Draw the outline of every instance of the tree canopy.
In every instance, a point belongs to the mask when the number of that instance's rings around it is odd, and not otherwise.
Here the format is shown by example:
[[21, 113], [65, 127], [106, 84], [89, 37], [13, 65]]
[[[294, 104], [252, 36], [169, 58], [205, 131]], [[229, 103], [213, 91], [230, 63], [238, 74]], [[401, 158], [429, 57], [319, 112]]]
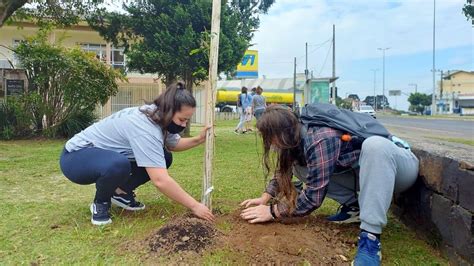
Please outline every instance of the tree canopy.
[[[27, 19], [41, 25], [44, 22], [58, 26], [68, 26], [76, 24], [85, 16], [100, 5], [104, 0], [59, 0], [53, 1], [49, 0], [45, 1], [37, 0], [0, 0], [0, 28], [10, 17], [14, 21]], [[31, 3], [31, 5], [25, 7], [26, 3]]]
[[472, 0], [466, 0], [466, 3], [463, 8], [463, 12], [468, 20], [470, 19], [474, 27], [474, 5], [472, 4]]
[[[127, 57], [128, 68], [144, 73], [153, 73], [158, 75], [164, 82], [168, 84], [178, 79], [183, 79], [189, 88], [195, 83], [206, 79], [208, 74], [208, 64], [211, 16], [211, 1], [201, 0], [196, 1], [186, 0], [151, 0], [147, 1], [137, 1], [123, 6], [126, 13], [110, 12], [104, 9], [99, 9], [88, 18], [89, 24], [107, 40], [118, 46], [124, 46]], [[275, 0], [265, 0], [261, 1], [253, 0], [234, 0], [232, 1], [223, 1], [221, 9], [221, 26], [219, 50], [219, 72], [229, 72], [233, 71], [242, 57], [259, 25], [259, 14], [265, 13]]]
[[410, 105], [409, 109], [416, 112], [422, 113], [425, 109], [426, 106], [430, 106], [432, 103], [432, 97], [433, 96], [422, 93], [411, 93], [407, 101], [411, 104]]

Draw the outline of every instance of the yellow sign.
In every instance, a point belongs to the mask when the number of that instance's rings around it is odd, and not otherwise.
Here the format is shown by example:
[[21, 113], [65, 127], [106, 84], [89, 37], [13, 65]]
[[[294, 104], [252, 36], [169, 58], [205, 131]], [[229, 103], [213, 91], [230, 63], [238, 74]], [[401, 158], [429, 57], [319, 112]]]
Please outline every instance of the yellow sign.
[[247, 50], [244, 55], [240, 63], [238, 64], [237, 69], [237, 78], [257, 78], [258, 76], [258, 51], [256, 50]]

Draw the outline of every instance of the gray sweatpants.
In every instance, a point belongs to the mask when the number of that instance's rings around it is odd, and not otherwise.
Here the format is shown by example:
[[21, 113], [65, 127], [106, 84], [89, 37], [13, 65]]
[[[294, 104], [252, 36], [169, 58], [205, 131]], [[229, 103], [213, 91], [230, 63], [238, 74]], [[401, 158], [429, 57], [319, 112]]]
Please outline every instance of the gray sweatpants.
[[[327, 196], [335, 200], [341, 204], [348, 204], [353, 203], [358, 200], [355, 195], [355, 188], [359, 191], [358, 199], [361, 212], [360, 215], [361, 223], [360, 228], [370, 232], [380, 234], [387, 221], [387, 212], [390, 206], [393, 194], [404, 191], [414, 184], [418, 175], [419, 166], [419, 162], [415, 155], [409, 150], [397, 146], [389, 140], [382, 137], [374, 136], [365, 140], [362, 145], [359, 161], [360, 168], [359, 173], [359, 184], [354, 181], [354, 174], [350, 171], [332, 175], [328, 187]], [[305, 168], [296, 166], [293, 173], [302, 181], [305, 182], [307, 170]], [[361, 187], [354, 188], [355, 184]]]

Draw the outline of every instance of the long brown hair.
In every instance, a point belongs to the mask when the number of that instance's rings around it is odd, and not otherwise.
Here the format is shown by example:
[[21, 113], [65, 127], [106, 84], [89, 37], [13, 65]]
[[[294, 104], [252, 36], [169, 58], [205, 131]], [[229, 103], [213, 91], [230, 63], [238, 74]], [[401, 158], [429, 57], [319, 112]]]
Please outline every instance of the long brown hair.
[[151, 120], [157, 124], [162, 128], [164, 139], [166, 139], [167, 133], [166, 129], [171, 122], [175, 113], [181, 110], [182, 106], [188, 106], [194, 108], [196, 107], [196, 101], [191, 92], [186, 89], [183, 82], [179, 82], [171, 84], [167, 87], [165, 91], [158, 96], [152, 103], [158, 107], [155, 109], [140, 109], [140, 111], [146, 114], [149, 118]]
[[275, 175], [279, 188], [279, 192], [278, 199], [287, 201], [291, 212], [295, 207], [297, 193], [291, 181], [293, 175], [292, 172], [293, 163], [296, 161], [301, 161], [303, 155], [300, 144], [301, 140], [300, 134], [301, 126], [296, 116], [291, 111], [284, 107], [275, 105], [267, 108], [260, 119], [257, 123], [257, 129], [262, 137], [264, 150], [263, 157], [263, 161], [267, 176], [270, 171], [271, 165], [270, 160], [270, 152], [272, 145], [277, 147], [277, 161], [275, 167]]

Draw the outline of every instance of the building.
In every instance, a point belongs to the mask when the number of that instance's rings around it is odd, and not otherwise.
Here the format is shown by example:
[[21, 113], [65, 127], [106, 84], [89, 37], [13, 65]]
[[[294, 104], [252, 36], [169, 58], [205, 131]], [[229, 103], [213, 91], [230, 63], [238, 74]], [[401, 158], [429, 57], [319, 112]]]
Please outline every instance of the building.
[[448, 114], [459, 113], [463, 115], [474, 115], [474, 71], [469, 71], [458, 70], [454, 71], [449, 71], [442, 76], [442, 80], [438, 82], [438, 86], [436, 94], [436, 98], [437, 114]]
[[[127, 72], [128, 82], [118, 82], [119, 90], [116, 96], [111, 97], [106, 105], [98, 107], [97, 111], [99, 117], [104, 117], [124, 108], [143, 104], [143, 100], [153, 100], [165, 87], [163, 83], [152, 74], [141, 74], [127, 71], [127, 61], [122, 48], [118, 47], [114, 47], [111, 43], [106, 42], [99, 34], [88, 26], [84, 21], [78, 24], [65, 29], [58, 29], [54, 30], [50, 33], [49, 40], [53, 43], [60, 41], [64, 47], [80, 47], [84, 50], [95, 54], [98, 59], [111, 66], [117, 69], [122, 69]], [[35, 35], [39, 29], [35, 24], [28, 22], [21, 22], [14, 25], [5, 25], [0, 28], [0, 102], [5, 101], [10, 92], [7, 88], [19, 90], [21, 84], [28, 84], [18, 79], [10, 79], [14, 72], [16, 77], [24, 76], [10, 69], [21, 68], [12, 51], [6, 47], [13, 48], [26, 38]]]

